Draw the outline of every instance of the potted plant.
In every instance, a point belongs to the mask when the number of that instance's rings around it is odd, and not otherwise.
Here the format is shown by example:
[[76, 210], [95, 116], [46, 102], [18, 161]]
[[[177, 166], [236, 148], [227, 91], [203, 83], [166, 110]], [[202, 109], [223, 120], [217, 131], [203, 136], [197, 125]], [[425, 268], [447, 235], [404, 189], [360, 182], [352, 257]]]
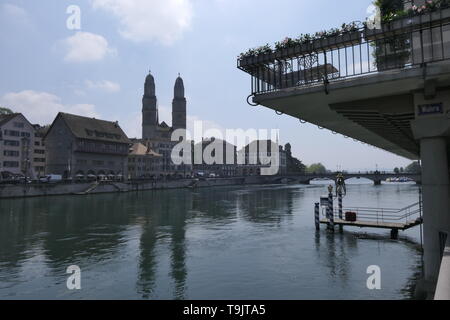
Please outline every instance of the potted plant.
[[411, 32], [398, 34], [392, 33], [389, 32], [398, 29], [402, 26], [403, 21], [398, 25], [392, 23], [393, 19], [399, 16], [401, 12], [404, 12], [404, 4], [403, 0], [376, 0], [375, 5], [380, 9], [381, 19], [381, 29], [370, 29], [366, 27], [364, 31], [364, 35], [367, 40], [374, 40], [371, 44], [374, 48], [373, 54], [375, 59], [375, 63], [378, 70], [382, 71], [395, 68], [402, 68], [410, 61], [411, 41]]

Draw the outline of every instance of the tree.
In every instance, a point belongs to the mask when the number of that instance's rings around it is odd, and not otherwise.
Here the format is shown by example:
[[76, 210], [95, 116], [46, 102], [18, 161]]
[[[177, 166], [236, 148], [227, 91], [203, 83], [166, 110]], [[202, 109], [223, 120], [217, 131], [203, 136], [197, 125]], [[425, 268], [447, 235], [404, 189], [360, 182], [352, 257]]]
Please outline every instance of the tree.
[[8, 114], [12, 114], [14, 112], [10, 109], [5, 107], [0, 107], [0, 115]]
[[421, 173], [421, 167], [418, 161], [414, 161], [405, 168], [405, 172], [407, 173], [416, 174]]
[[404, 8], [404, 1], [402, 0], [376, 0], [374, 4], [379, 8], [381, 13], [382, 17], [387, 17], [385, 16], [391, 15], [403, 10]]
[[323, 164], [319, 163], [314, 163], [316, 164], [311, 164], [311, 165], [306, 168], [307, 173], [323, 174], [327, 173], [327, 170]]
[[397, 174], [400, 172], [399, 168], [397, 167], [394, 168], [394, 173]]

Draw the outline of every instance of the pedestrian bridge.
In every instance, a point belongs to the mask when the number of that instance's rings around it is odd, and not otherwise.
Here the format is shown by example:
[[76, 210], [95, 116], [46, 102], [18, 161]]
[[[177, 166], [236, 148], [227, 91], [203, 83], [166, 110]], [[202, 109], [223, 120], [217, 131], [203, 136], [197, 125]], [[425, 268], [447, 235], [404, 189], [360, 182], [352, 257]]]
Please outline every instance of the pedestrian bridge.
[[[345, 180], [353, 178], [365, 178], [373, 181], [377, 185], [381, 184], [381, 181], [384, 181], [389, 178], [394, 178], [405, 177], [410, 179], [418, 184], [421, 184], [421, 174], [405, 173], [398, 173], [400, 174], [392, 173], [373, 172], [371, 173], [359, 173], [347, 173], [343, 174]], [[316, 174], [290, 175], [282, 176], [278, 176], [273, 182], [296, 183], [309, 184], [312, 180], [317, 179], [329, 179], [334, 181], [338, 173], [334, 172], [332, 173]]]

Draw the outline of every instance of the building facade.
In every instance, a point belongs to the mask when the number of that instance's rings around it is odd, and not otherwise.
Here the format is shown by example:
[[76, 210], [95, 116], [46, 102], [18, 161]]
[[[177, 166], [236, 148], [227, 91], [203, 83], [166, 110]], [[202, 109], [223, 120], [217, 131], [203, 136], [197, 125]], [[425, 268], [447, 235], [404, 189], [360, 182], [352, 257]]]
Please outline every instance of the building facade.
[[36, 150], [41, 150], [41, 148], [35, 148], [35, 141], [40, 139], [35, 137], [36, 131], [34, 126], [20, 113], [7, 114], [0, 115], [0, 179], [9, 179], [15, 176], [19, 176], [31, 178], [36, 178], [40, 170], [36, 171], [34, 158], [41, 158], [41, 156], [35, 157]]
[[66, 178], [100, 177], [103, 176], [112, 177], [119, 179], [128, 177], [128, 156], [131, 142], [120, 127], [117, 122], [113, 122], [84, 117], [65, 113], [59, 113], [48, 130], [44, 138], [47, 152], [46, 163], [46, 170], [47, 174], [59, 174]]
[[43, 139], [49, 127], [42, 127], [39, 125], [32, 125], [35, 129], [34, 138], [35, 136], [34, 142], [33, 161], [32, 159], [33, 167], [34, 171], [37, 177], [45, 176], [46, 155], [46, 151], [44, 139]]
[[[192, 146], [192, 154], [194, 174], [207, 176], [212, 174], [218, 177], [229, 177], [238, 175], [237, 166], [237, 149], [235, 145], [223, 140], [213, 138], [209, 139], [203, 139], [203, 141]], [[198, 159], [196, 161], [196, 154], [202, 155], [201, 160], [199, 155], [197, 155]], [[210, 156], [210, 160], [204, 158]], [[216, 152], [220, 152], [220, 154], [216, 154]]]
[[162, 156], [141, 143], [137, 142], [131, 146], [128, 161], [128, 179], [139, 179], [152, 178], [154, 179], [160, 177], [163, 171], [162, 164]]
[[285, 150], [277, 143], [271, 140], [254, 140], [248, 144], [238, 152], [238, 163], [240, 164], [238, 167], [238, 174], [244, 176], [261, 175], [262, 173], [261, 169], [271, 167], [275, 168], [275, 174], [281, 175], [282, 174], [286, 174], [287, 170], [287, 158]]

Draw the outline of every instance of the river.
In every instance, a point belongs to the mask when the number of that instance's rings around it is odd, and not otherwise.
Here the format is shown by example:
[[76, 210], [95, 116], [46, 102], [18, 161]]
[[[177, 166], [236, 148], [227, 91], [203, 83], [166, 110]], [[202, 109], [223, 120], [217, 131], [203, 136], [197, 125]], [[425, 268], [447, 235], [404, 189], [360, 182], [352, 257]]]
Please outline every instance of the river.
[[[322, 226], [320, 233], [314, 230], [313, 204], [326, 192], [326, 185], [317, 183], [312, 185], [278, 185], [244, 186], [152, 191], [80, 196], [63, 196], [0, 200], [0, 299], [409, 299], [421, 264], [419, 227], [401, 233], [399, 240], [390, 240], [389, 230], [345, 228], [343, 233], [330, 233]], [[348, 185], [344, 206], [365, 206], [401, 208], [418, 201], [418, 186], [409, 184], [384, 184], [380, 186], [355, 181]], [[381, 290], [369, 290], [365, 284], [369, 276], [366, 272], [369, 265], [378, 265], [381, 271]], [[67, 290], [66, 283], [69, 276], [65, 270], [71, 265], [77, 265], [81, 270], [81, 290]]]

